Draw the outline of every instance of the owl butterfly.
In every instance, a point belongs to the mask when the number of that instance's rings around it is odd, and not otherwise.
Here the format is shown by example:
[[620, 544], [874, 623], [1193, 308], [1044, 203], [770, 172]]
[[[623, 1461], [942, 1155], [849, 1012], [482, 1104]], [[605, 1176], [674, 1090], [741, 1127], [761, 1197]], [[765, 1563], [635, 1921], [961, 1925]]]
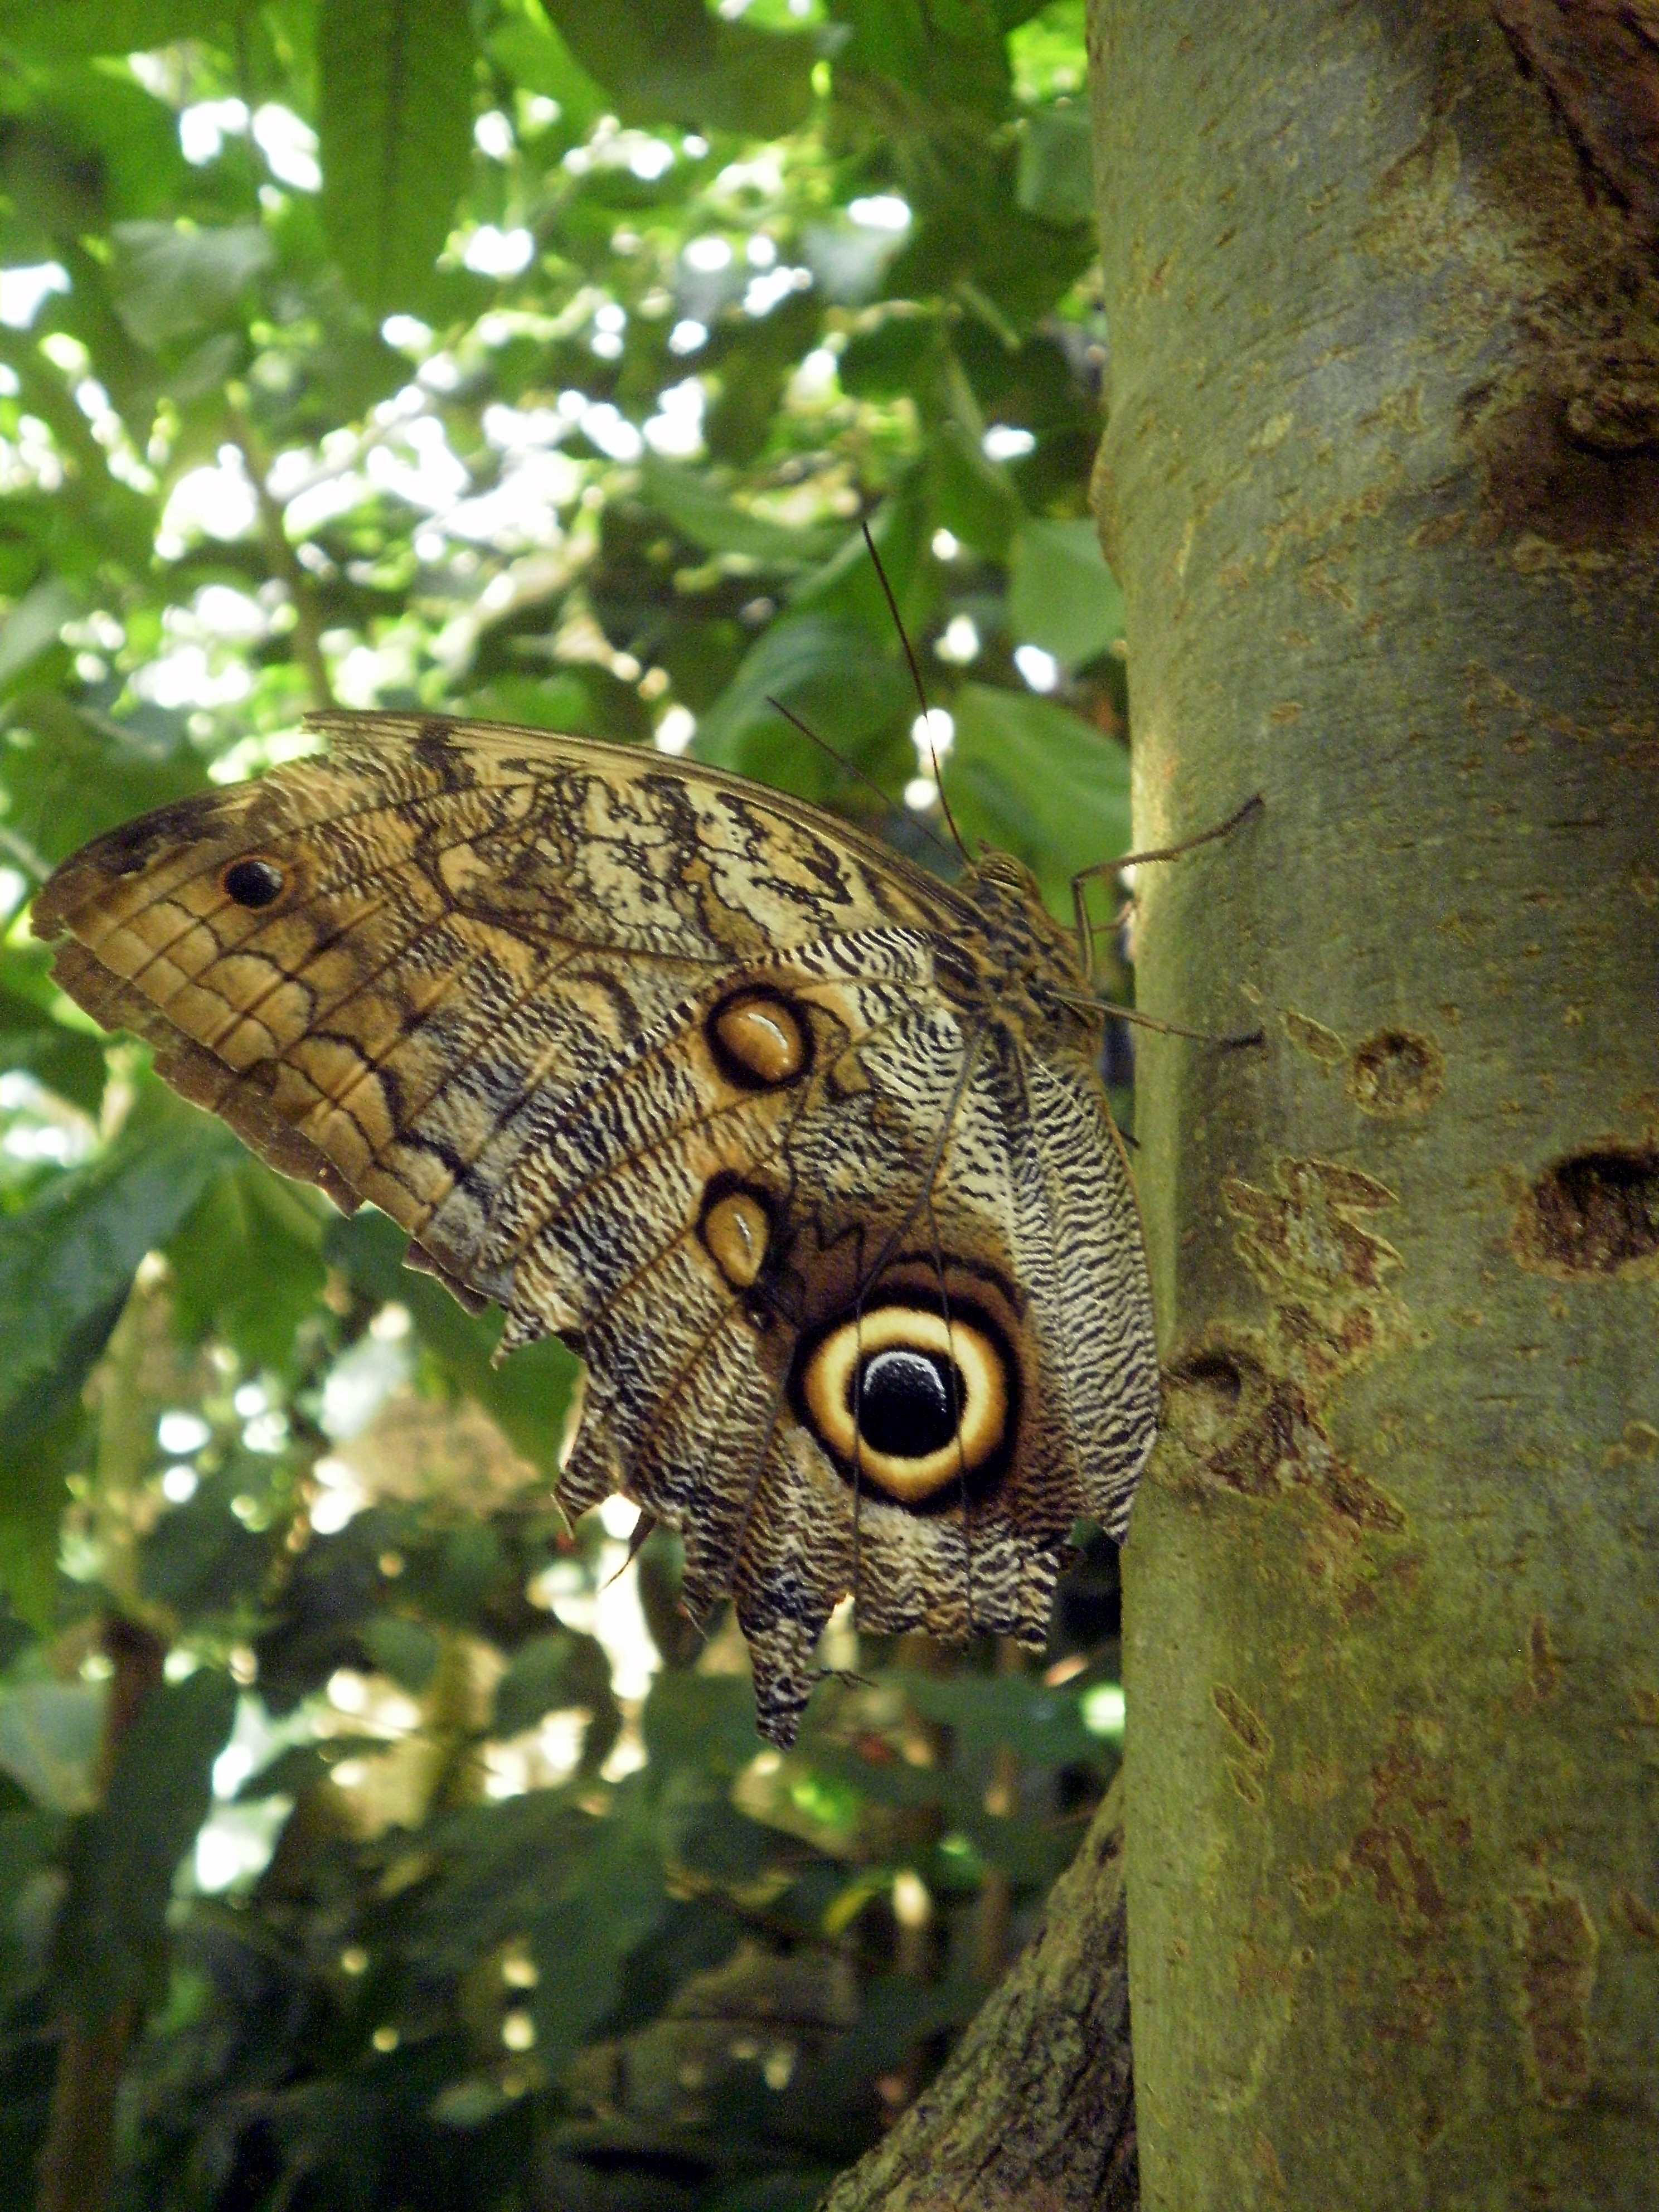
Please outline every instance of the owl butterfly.
[[1079, 951], [1018, 860], [989, 852], [948, 885], [814, 807], [707, 767], [584, 738], [422, 716], [313, 716], [330, 753], [149, 814], [94, 842], [56, 872], [34, 908], [64, 989], [101, 1021], [149, 1039], [159, 1073], [285, 1174], [316, 1182], [346, 1211], [368, 1199], [410, 1232], [410, 1256], [469, 1304], [506, 1308], [505, 1350], [556, 1332], [587, 1362], [586, 1407], [559, 1487], [573, 1516], [619, 1490], [684, 1535], [684, 1603], [700, 1619], [729, 1592], [752, 1653], [761, 1730], [790, 1743], [815, 1679], [816, 1639], [849, 1589], [862, 1626], [961, 1639], [984, 1630], [1041, 1645], [1067, 1532], [1080, 1514], [1121, 1534], [1160, 1403], [1152, 1310], [1134, 1194], [1097, 1067], [1103, 1032]]

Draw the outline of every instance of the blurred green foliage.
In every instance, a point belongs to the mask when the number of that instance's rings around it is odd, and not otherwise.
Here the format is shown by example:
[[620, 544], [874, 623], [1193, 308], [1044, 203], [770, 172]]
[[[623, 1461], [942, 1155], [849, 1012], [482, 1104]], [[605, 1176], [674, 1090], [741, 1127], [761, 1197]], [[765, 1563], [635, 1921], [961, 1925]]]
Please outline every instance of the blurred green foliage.
[[[1094, 300], [1080, 0], [639, 0], [0, 1], [0, 2203], [30, 2204], [62, 2039], [130, 2009], [115, 2203], [154, 2212], [411, 2207], [780, 2212], [806, 2204], [921, 2086], [1024, 1933], [1115, 1762], [1115, 1566], [1097, 1544], [1065, 1585], [1047, 1666], [842, 1638], [798, 1751], [766, 1751], [730, 1624], [702, 1645], [676, 1609], [677, 1553], [659, 1533], [629, 1566], [622, 1522], [567, 1530], [548, 1494], [576, 1370], [556, 1344], [489, 1364], [501, 1317], [464, 1315], [371, 1211], [346, 1224], [159, 1089], [136, 1046], [101, 1037], [54, 989], [26, 913], [42, 874], [95, 830], [292, 752], [307, 706], [416, 704], [692, 750], [839, 809], [926, 860], [929, 797], [905, 659], [857, 528], [869, 520], [935, 704], [953, 717], [946, 778], [963, 830], [1021, 854], [1064, 915], [1069, 875], [1127, 842], [1119, 601], [1086, 516], [1103, 336]], [[839, 763], [779, 720], [771, 696], [811, 725]]]

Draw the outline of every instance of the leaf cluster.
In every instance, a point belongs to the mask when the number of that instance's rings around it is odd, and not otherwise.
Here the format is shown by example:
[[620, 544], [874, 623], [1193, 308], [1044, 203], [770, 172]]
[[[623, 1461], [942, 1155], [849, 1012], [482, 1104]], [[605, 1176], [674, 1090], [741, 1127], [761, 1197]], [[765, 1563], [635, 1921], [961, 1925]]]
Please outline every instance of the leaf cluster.
[[[802, 793], [945, 868], [908, 669], [860, 535], [868, 523], [951, 742], [944, 773], [963, 834], [1018, 852], [1064, 913], [1070, 875], [1127, 842], [1121, 605], [1086, 514], [1101, 362], [1078, 0], [768, 0], [715, 10], [698, 0], [0, 0], [0, 2199], [30, 2203], [61, 2051], [127, 2020], [118, 2201], [146, 2209], [802, 2206], [917, 2090], [1019, 1938], [1111, 1768], [1115, 1568], [1100, 1546], [1068, 1582], [1046, 1672], [864, 1641], [786, 1759], [759, 1744], [734, 1631], [698, 1643], [677, 1610], [678, 1553], [659, 1533], [632, 1563], [616, 1526], [566, 1528], [548, 1489], [579, 1375], [556, 1343], [491, 1364], [501, 1316], [463, 1314], [371, 1209], [349, 1223], [261, 1167], [63, 1000], [26, 927], [32, 889], [97, 830], [294, 752], [304, 710], [330, 703], [430, 708], [678, 748]], [[157, 1663], [133, 1691], [133, 1638]]]

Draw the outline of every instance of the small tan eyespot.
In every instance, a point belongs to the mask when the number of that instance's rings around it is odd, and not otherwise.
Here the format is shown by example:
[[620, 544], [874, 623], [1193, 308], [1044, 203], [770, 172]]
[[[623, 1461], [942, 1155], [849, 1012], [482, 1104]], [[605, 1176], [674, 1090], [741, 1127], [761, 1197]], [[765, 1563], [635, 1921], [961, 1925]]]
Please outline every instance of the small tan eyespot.
[[739, 1188], [729, 1189], [706, 1210], [701, 1224], [701, 1237], [726, 1281], [734, 1288], [747, 1289], [754, 1284], [764, 1262], [771, 1227], [765, 1208], [750, 1192]]
[[1008, 1437], [1012, 1397], [1006, 1352], [979, 1322], [953, 1313], [950, 1321], [928, 1308], [892, 1304], [845, 1320], [820, 1339], [809, 1355], [799, 1383], [808, 1420], [821, 1441], [843, 1465], [902, 1504], [918, 1504], [986, 1465]]
[[810, 1034], [801, 1015], [779, 994], [751, 989], [732, 995], [714, 1010], [708, 1032], [716, 1059], [728, 1077], [745, 1088], [771, 1089], [791, 1083], [805, 1071], [810, 1061]]

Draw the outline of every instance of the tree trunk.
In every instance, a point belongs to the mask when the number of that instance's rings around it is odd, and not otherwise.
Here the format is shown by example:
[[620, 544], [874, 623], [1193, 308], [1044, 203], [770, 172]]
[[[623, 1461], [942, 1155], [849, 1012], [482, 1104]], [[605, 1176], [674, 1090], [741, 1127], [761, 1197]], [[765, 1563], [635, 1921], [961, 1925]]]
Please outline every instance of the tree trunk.
[[1099, 1810], [1079, 1856], [1049, 1894], [1042, 1929], [985, 2005], [939, 2080], [907, 2111], [888, 2137], [836, 2183], [821, 2209], [826, 2212], [1133, 2212], [1137, 2202], [1134, 2124], [1130, 2081], [1121, 1869], [1121, 1790], [1115, 1784]]
[[1231, 1054], [1156, 1037], [1142, 1051], [1139, 1171], [1170, 1382], [1167, 1427], [1126, 1551], [1129, 1948], [1142, 2192], [1152, 2212], [1543, 2207], [1648, 2212], [1659, 2188], [1659, 671], [1654, 635], [1659, 515], [1659, 295], [1651, 264], [1659, 89], [1650, 8], [1541, 0], [1092, 1], [1091, 52], [1112, 364], [1099, 506], [1127, 610], [1140, 844], [1202, 829], [1259, 787], [1267, 811], [1226, 842], [1143, 877], [1140, 1000], [1152, 1013], [1216, 1030], [1260, 1019], [1266, 1044]]

